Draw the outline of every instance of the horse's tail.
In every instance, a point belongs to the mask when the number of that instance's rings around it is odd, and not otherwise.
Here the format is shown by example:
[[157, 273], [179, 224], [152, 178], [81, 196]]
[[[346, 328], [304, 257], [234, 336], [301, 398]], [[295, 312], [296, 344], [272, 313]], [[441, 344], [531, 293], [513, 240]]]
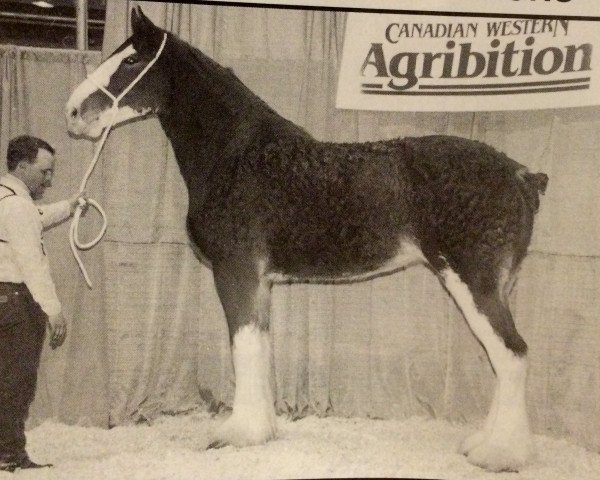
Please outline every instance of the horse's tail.
[[520, 183], [522, 192], [527, 204], [532, 212], [537, 212], [540, 204], [540, 194], [544, 194], [548, 183], [548, 176], [544, 173], [531, 173], [525, 168], [518, 170], [517, 173], [518, 177], [523, 181]]

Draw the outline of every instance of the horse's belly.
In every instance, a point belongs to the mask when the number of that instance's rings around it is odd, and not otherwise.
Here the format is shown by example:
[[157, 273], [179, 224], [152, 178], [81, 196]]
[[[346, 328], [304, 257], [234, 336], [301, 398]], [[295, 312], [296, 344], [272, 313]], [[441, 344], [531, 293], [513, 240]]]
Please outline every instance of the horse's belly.
[[395, 272], [412, 265], [425, 262], [425, 258], [420, 248], [409, 240], [403, 240], [395, 253], [376, 265], [368, 263], [362, 264], [359, 260], [353, 265], [320, 264], [316, 261], [312, 264], [292, 265], [288, 268], [275, 267], [266, 274], [270, 280], [277, 283], [301, 282], [308, 283], [346, 283], [363, 281]]

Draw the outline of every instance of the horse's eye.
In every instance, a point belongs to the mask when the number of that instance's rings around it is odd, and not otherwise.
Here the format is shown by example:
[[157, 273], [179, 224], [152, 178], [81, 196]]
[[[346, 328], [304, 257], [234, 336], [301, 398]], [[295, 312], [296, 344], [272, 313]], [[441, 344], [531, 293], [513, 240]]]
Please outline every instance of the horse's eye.
[[135, 64], [138, 60], [138, 58], [137, 54], [132, 54], [124, 59], [123, 62], [126, 64], [131, 65]]

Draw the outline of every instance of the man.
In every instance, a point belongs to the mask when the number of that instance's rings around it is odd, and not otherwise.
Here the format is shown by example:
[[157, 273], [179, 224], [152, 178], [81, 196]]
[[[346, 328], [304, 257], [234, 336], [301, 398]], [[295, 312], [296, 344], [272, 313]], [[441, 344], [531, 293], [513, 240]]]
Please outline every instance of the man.
[[54, 171], [54, 149], [46, 142], [36, 137], [21, 136], [9, 141], [7, 156], [8, 173], [0, 178], [0, 470], [11, 471], [18, 469], [49, 467], [31, 461], [25, 449], [25, 421], [35, 393], [38, 367], [47, 325], [49, 329], [50, 344], [53, 349], [62, 345], [67, 333], [66, 321], [61, 313], [61, 305], [56, 293], [42, 239], [42, 230], [67, 219], [74, 211], [80, 196], [43, 206], [36, 206], [33, 201], [42, 198], [46, 188], [50, 187]]

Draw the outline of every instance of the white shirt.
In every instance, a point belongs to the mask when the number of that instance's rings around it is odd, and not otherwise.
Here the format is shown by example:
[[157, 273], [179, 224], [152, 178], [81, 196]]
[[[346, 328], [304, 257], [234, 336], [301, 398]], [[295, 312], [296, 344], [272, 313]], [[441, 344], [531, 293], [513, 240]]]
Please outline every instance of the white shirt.
[[10, 188], [15, 194], [0, 185], [0, 241], [0, 282], [25, 283], [35, 300], [47, 315], [51, 316], [60, 313], [61, 307], [50, 272], [49, 262], [44, 250], [42, 235], [43, 230], [71, 216], [71, 204], [66, 200], [37, 207], [32, 199], [28, 188], [21, 180], [9, 173], [0, 178], [0, 184]]

